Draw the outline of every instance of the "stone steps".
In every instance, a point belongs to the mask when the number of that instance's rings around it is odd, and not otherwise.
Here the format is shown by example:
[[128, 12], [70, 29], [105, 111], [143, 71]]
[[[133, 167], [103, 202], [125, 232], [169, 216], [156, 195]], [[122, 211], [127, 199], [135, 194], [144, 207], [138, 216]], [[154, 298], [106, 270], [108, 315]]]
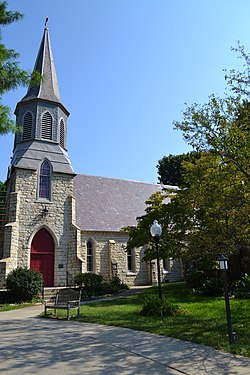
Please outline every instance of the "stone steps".
[[44, 287], [43, 294], [43, 299], [46, 301], [53, 301], [55, 299], [56, 295], [57, 292], [61, 289], [65, 289], [65, 287]]

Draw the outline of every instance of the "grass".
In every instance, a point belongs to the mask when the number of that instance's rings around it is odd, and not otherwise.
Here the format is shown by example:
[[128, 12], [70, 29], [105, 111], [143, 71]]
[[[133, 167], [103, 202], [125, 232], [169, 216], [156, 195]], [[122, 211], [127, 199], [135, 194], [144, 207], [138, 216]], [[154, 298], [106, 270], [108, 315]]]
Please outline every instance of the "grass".
[[123, 327], [140, 330], [190, 341], [200, 344], [208, 345], [217, 349], [232, 353], [250, 357], [250, 321], [249, 317], [250, 305], [250, 300], [240, 300], [232, 299], [230, 302], [233, 327], [233, 330], [237, 332], [237, 343], [229, 345], [228, 340], [226, 315], [224, 298], [220, 297], [210, 297], [198, 296], [192, 293], [190, 289], [186, 287], [184, 283], [171, 283], [163, 286], [163, 293], [168, 299], [177, 304], [183, 309], [187, 311], [186, 315], [170, 317], [145, 317], [138, 315], [146, 295], [152, 293], [157, 294], [157, 288], [152, 288], [142, 294], [108, 301], [90, 303], [81, 307], [80, 321], [108, 325]]
[[31, 303], [27, 304], [28, 303], [24, 304], [19, 303], [21, 304], [0, 304], [0, 312], [8, 311], [13, 310], [21, 309], [25, 307], [28, 307], [32, 305]]

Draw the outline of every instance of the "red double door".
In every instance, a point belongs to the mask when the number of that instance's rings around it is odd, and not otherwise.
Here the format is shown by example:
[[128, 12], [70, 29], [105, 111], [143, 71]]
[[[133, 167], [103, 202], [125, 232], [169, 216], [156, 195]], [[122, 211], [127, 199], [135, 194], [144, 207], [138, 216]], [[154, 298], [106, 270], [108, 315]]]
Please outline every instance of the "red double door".
[[50, 233], [44, 228], [42, 228], [37, 232], [32, 241], [31, 246], [30, 268], [37, 270], [43, 274], [44, 286], [50, 287], [54, 285], [54, 256], [55, 248], [54, 241]]

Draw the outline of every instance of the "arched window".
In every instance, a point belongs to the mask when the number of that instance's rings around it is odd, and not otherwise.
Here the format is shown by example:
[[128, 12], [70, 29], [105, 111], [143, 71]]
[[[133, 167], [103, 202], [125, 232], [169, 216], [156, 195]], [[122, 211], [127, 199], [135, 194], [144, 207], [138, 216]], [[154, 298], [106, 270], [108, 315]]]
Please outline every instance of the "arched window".
[[93, 242], [92, 240], [88, 240], [87, 243], [87, 272], [93, 272], [94, 270], [94, 249]]
[[27, 112], [24, 117], [23, 124], [23, 130], [22, 139], [25, 140], [31, 139], [32, 135], [32, 121], [33, 123], [32, 114], [29, 112]]
[[134, 255], [134, 251], [130, 250], [128, 250], [127, 253], [127, 268], [128, 272], [132, 272], [133, 274], [135, 271], [135, 266]]
[[65, 147], [65, 125], [63, 119], [61, 119], [60, 124], [60, 144], [64, 149]]
[[51, 198], [51, 167], [48, 161], [46, 159], [42, 164], [40, 168], [39, 185], [39, 198], [50, 200]]
[[52, 140], [52, 117], [50, 113], [49, 112], [45, 112], [42, 117], [41, 137], [41, 138], [45, 139]]

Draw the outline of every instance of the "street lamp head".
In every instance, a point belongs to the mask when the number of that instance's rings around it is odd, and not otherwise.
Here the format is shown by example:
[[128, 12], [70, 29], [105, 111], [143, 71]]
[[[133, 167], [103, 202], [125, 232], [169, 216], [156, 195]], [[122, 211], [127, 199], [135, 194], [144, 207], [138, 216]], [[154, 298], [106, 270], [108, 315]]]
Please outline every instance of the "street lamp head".
[[227, 271], [228, 269], [228, 258], [223, 255], [220, 255], [218, 258], [220, 270], [222, 270]]
[[150, 232], [152, 237], [156, 238], [160, 238], [162, 233], [162, 226], [157, 222], [159, 221], [155, 220], [154, 221], [150, 228]]

